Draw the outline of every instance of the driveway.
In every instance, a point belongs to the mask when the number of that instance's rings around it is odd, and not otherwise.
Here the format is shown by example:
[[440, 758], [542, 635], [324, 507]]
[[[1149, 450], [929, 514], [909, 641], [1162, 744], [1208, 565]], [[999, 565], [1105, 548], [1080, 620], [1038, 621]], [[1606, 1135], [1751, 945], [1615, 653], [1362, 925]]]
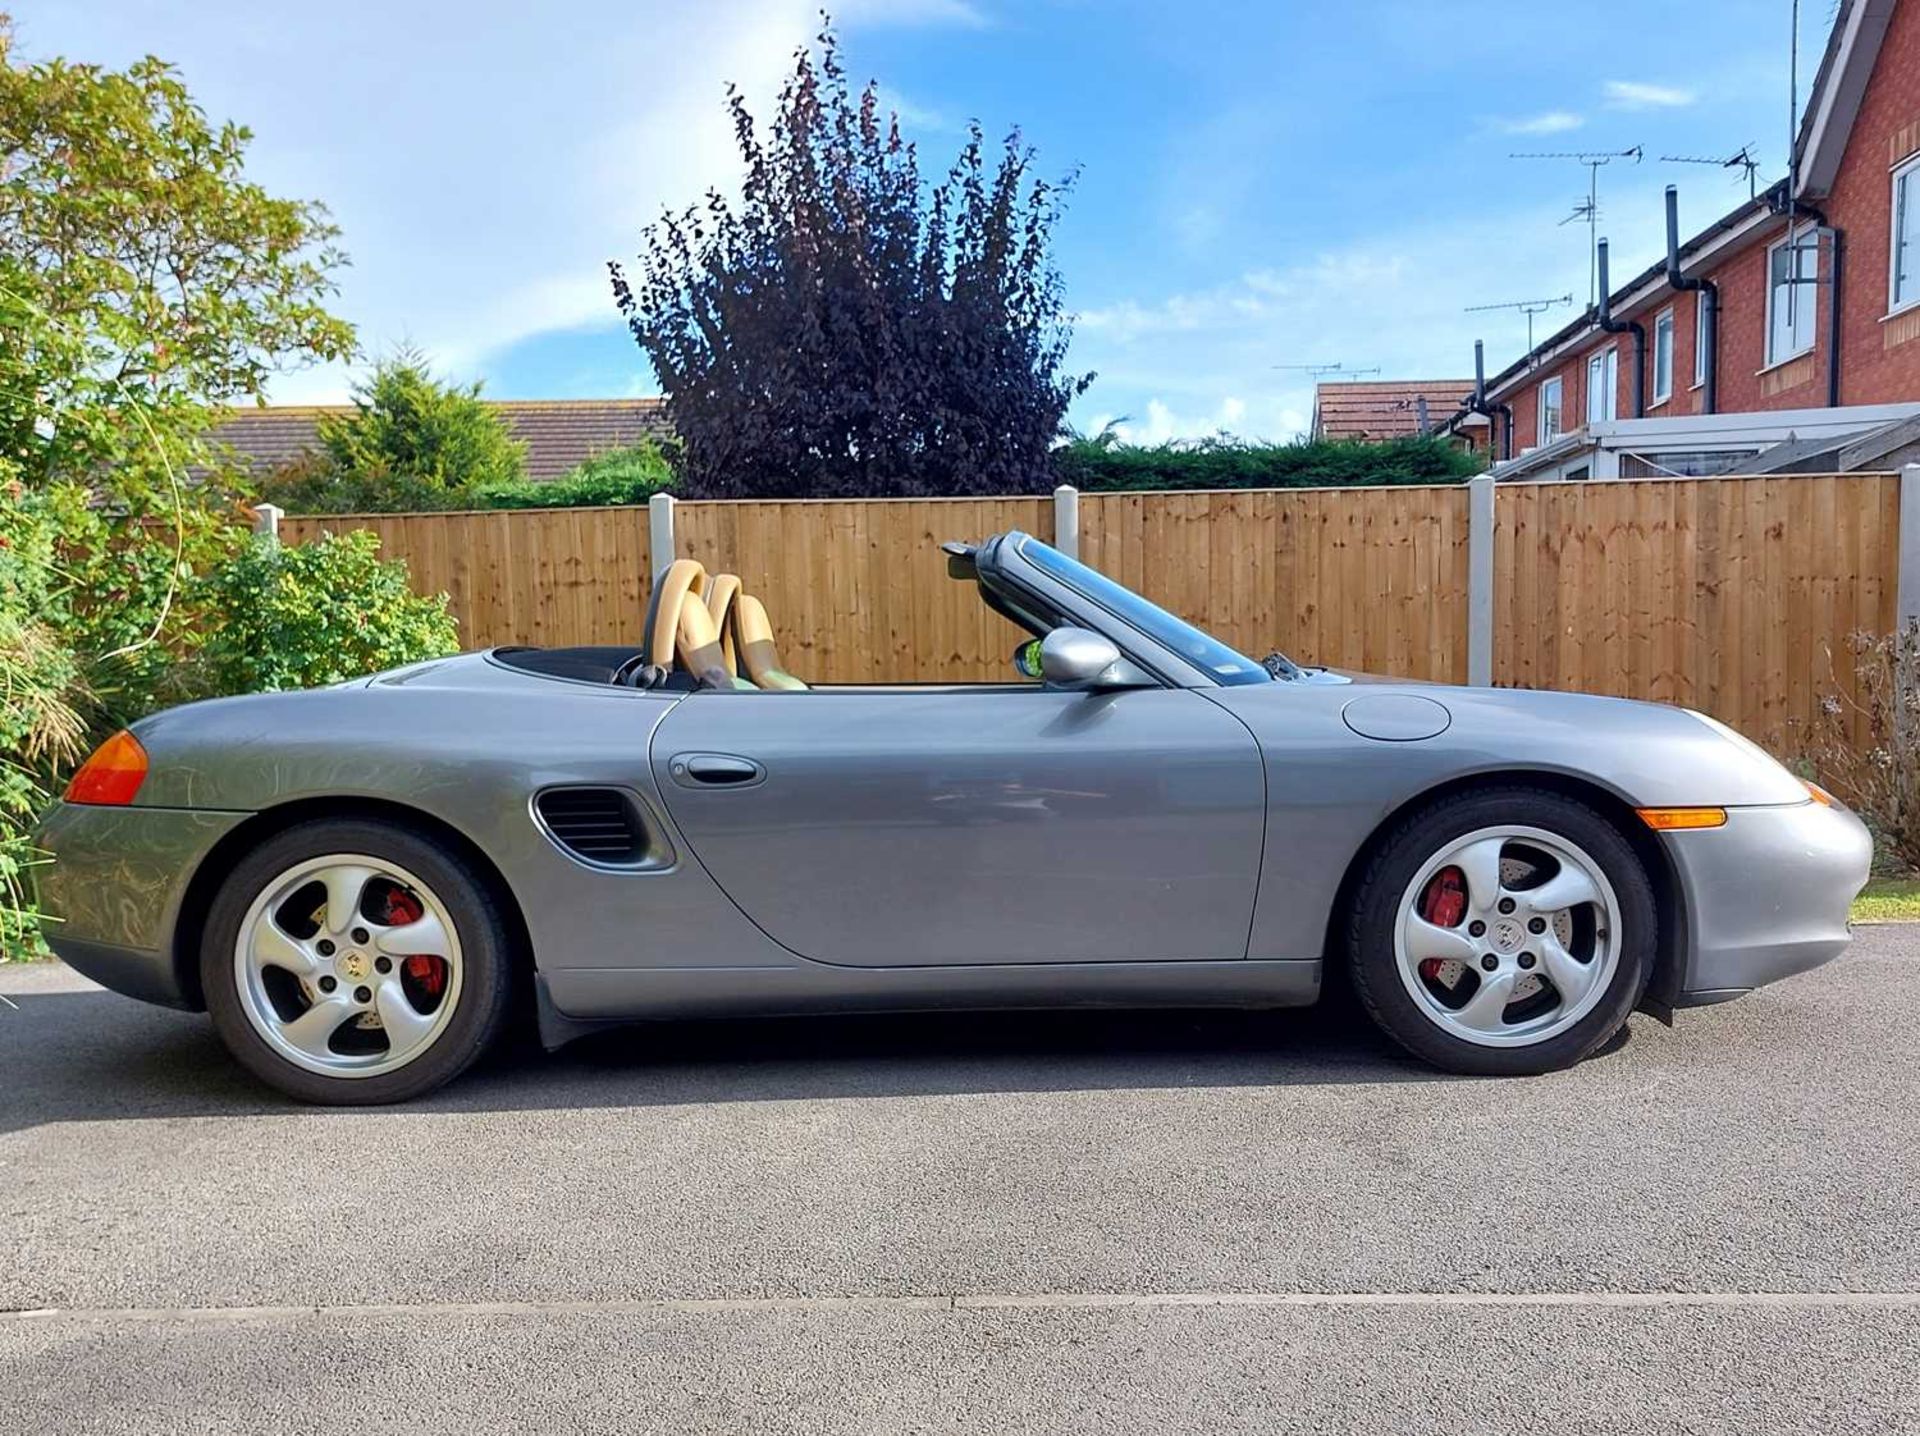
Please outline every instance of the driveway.
[[1884, 927], [1828, 968], [1667, 1028], [1641, 1017], [1618, 1048], [1568, 1074], [1507, 1082], [1443, 1078], [1393, 1057], [1352, 1017], [1324, 1014], [989, 1016], [684, 1026], [610, 1034], [553, 1056], [510, 1055], [410, 1108], [345, 1113], [290, 1107], [239, 1075], [202, 1018], [141, 1007], [53, 967], [1, 971], [0, 1157], [0, 1430], [417, 1431], [1398, 1431], [1898, 1429], [1920, 1420], [1920, 927]]

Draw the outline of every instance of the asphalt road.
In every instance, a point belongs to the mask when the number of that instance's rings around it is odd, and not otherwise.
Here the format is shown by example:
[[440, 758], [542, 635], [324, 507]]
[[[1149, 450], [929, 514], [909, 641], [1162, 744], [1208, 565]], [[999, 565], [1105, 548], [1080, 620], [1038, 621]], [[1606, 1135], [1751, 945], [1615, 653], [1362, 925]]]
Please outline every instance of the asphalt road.
[[1625, 1043], [1569, 1074], [1511, 1082], [1445, 1079], [1393, 1057], [1353, 1019], [1325, 1014], [1006, 1016], [682, 1026], [609, 1035], [551, 1056], [509, 1055], [421, 1105], [353, 1114], [290, 1107], [237, 1073], [202, 1018], [141, 1007], [55, 968], [1, 969], [0, 1145], [0, 1431], [1162, 1431], [1887, 1431], [1920, 1425], [1920, 926], [1865, 930], [1850, 957], [1669, 1030], [1638, 1017]]

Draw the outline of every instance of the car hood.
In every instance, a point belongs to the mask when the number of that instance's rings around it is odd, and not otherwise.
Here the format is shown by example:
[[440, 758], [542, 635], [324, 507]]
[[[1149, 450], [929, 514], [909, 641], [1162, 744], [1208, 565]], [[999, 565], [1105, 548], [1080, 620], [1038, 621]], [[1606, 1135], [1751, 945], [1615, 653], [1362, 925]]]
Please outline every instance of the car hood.
[[1366, 739], [1379, 744], [1383, 761], [1397, 749], [1410, 761], [1413, 749], [1444, 749], [1446, 772], [1456, 777], [1482, 772], [1534, 770], [1592, 778], [1639, 805], [1767, 805], [1808, 801], [1805, 786], [1781, 764], [1743, 740], [1731, 738], [1693, 712], [1669, 704], [1552, 690], [1459, 686], [1335, 672], [1308, 682], [1297, 680], [1208, 690], [1208, 696], [1239, 714], [1269, 751], [1294, 750], [1303, 762], [1327, 761], [1340, 744]]

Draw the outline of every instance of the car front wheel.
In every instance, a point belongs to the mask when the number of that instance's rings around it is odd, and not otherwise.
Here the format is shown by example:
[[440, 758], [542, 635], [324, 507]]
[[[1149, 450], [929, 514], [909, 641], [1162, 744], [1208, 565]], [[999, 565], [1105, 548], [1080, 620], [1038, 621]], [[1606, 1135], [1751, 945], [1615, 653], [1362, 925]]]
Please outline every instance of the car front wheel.
[[223, 1041], [244, 1065], [277, 1088], [303, 1100], [340, 1105], [367, 1105], [405, 1100], [434, 1089], [472, 1064], [503, 1025], [509, 986], [509, 939], [485, 882], [460, 858], [418, 831], [385, 822], [324, 819], [278, 833], [238, 863], [215, 899], [205, 931], [200, 964], [209, 1010]]
[[1401, 824], [1376, 853], [1361, 879], [1348, 932], [1348, 961], [1356, 990], [1376, 1024], [1407, 1050], [1446, 1070], [1475, 1075], [1527, 1075], [1569, 1066], [1596, 1051], [1620, 1030], [1645, 989], [1655, 955], [1657, 906], [1641, 862], [1622, 834], [1599, 811], [1560, 793], [1516, 787], [1461, 795], [1432, 805]]

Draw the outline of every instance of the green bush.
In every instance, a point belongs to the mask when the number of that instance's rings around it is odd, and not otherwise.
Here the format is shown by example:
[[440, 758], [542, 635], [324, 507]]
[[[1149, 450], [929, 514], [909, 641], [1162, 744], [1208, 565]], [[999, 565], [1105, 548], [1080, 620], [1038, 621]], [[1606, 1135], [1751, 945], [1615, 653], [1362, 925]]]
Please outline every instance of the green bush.
[[76, 705], [80, 681], [77, 660], [49, 619], [60, 610], [65, 596], [57, 565], [56, 531], [43, 500], [27, 494], [17, 480], [5, 479], [6, 463], [0, 460], [0, 628], [0, 961], [37, 954], [41, 944], [25, 889], [27, 871], [36, 858], [27, 838], [57, 768], [78, 758], [85, 745], [86, 729]]
[[467, 506], [476, 488], [519, 485], [524, 479], [524, 445], [513, 438], [503, 418], [479, 398], [480, 385], [462, 386], [438, 382], [418, 356], [404, 353], [377, 365], [371, 377], [355, 388], [353, 413], [320, 421], [317, 451], [291, 461], [262, 482], [262, 497], [288, 510], [302, 513], [423, 511]]
[[635, 446], [607, 451], [593, 456], [560, 479], [545, 483], [529, 482], [481, 487], [470, 494], [473, 508], [504, 509], [645, 504], [655, 493], [672, 489], [674, 476], [670, 461], [660, 446], [650, 439]]
[[349, 531], [296, 547], [256, 541], [201, 580], [198, 597], [205, 610], [208, 632], [196, 662], [206, 690], [226, 694], [312, 687], [345, 680], [458, 651], [458, 630], [443, 594], [425, 598], [411, 593], [405, 563], [379, 559], [379, 537], [367, 531]]
[[1090, 491], [1131, 491], [1173, 489], [1224, 489], [1450, 483], [1461, 481], [1482, 469], [1481, 461], [1436, 438], [1407, 438], [1378, 444], [1343, 441], [1305, 441], [1277, 444], [1249, 444], [1225, 436], [1197, 441], [1173, 441], [1151, 446], [1125, 444], [1108, 431], [1094, 437], [1077, 437], [1052, 451], [1052, 481]]

